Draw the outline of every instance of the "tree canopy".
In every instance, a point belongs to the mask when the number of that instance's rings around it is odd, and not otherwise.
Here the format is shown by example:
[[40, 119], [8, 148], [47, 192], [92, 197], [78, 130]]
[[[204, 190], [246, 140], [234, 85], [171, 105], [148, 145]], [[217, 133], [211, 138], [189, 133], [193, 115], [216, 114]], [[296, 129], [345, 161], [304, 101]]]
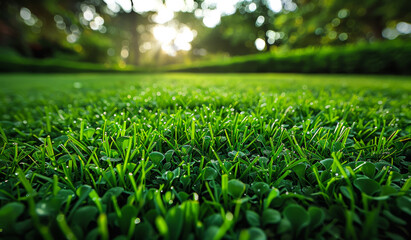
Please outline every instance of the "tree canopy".
[[14, 1], [1, 1], [0, 6], [0, 47], [16, 50], [22, 56], [34, 58], [53, 57], [124, 66], [128, 64], [139, 65], [178, 63], [207, 58], [251, 54], [261, 51], [278, 51], [282, 49], [302, 48], [311, 46], [338, 45], [360, 42], [369, 42], [402, 38], [409, 39], [411, 31], [411, 2], [406, 0], [367, 0], [363, 1], [345, 0], [216, 0], [154, 0], [150, 1], [138, 0], [41, 0], [37, 1], [18, 0]]

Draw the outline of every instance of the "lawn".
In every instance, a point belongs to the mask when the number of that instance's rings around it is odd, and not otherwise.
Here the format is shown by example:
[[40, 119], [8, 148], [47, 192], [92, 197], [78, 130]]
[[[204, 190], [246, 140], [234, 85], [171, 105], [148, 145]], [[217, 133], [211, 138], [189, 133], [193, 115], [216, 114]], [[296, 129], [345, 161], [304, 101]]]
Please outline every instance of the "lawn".
[[0, 75], [0, 239], [13, 239], [217, 239], [409, 239], [411, 232], [408, 226], [411, 218], [411, 140], [411, 77], [401, 76], [265, 74], [170, 74], [20, 74]]

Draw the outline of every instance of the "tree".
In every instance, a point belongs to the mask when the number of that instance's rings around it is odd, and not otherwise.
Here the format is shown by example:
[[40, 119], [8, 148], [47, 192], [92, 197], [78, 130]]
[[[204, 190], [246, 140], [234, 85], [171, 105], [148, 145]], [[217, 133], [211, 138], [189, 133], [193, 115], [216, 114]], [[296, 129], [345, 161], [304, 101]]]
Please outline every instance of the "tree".
[[315, 45], [337, 45], [349, 42], [381, 40], [383, 30], [391, 22], [405, 21], [408, 22], [411, 20], [411, 13], [406, 9], [411, 9], [411, 2], [406, 0], [397, 0], [393, 1], [387, 0], [367, 0], [363, 1], [347, 0], [343, 1], [337, 0], [297, 0], [296, 2], [298, 7], [296, 11], [281, 14], [274, 22], [274, 26], [283, 30], [287, 35], [287, 45], [291, 47], [303, 47]]

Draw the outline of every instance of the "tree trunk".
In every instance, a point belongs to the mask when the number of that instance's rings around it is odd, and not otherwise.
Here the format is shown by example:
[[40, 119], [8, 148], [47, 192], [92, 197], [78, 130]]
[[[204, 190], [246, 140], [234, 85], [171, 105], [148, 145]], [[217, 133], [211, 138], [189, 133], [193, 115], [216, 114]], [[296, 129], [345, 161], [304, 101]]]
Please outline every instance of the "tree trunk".
[[[129, 63], [133, 65], [139, 65], [140, 61], [139, 56], [140, 58], [139, 43], [139, 35], [137, 31], [138, 21], [139, 21], [139, 17], [138, 13], [137, 13], [132, 10], [130, 13], [131, 23], [130, 27], [131, 37], [129, 48]], [[134, 8], [134, 3], [135, 2], [131, 1], [132, 7], [133, 10]]]

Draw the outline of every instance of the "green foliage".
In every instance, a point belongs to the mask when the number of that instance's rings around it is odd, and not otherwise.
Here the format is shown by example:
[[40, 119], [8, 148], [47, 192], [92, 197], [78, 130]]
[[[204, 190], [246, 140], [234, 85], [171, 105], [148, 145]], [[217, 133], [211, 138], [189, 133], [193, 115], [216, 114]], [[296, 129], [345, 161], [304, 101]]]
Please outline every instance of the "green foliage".
[[299, 205], [295, 205], [293, 204], [286, 207], [283, 212], [285, 219], [286, 222], [287, 220], [290, 224], [291, 229], [294, 233], [296, 235], [304, 228], [308, 226], [310, 222], [310, 216], [306, 210], [302, 207]]
[[272, 53], [236, 57], [226, 60], [222, 60], [210, 62], [205, 62], [193, 63], [192, 65], [174, 66], [167, 69], [171, 71], [200, 72], [283, 72], [306, 73], [349, 73], [388, 74], [411, 74], [410, 66], [411, 52], [411, 46], [410, 42], [400, 41], [393, 41], [389, 42], [382, 42], [370, 44], [361, 44], [336, 47], [306, 48], [294, 50], [283, 53]]
[[16, 229], [16, 222], [18, 218], [23, 212], [25, 208], [25, 207], [22, 203], [16, 202], [11, 202], [1, 207], [0, 212], [0, 228], [4, 234], [8, 234], [12, 235], [17, 233], [20, 229]]
[[362, 192], [368, 195], [372, 195], [377, 192], [380, 191], [380, 187], [379, 183], [374, 180], [366, 178], [357, 178], [354, 182], [355, 187], [356, 187]]
[[12, 74], [0, 75], [0, 154], [0, 239], [7, 239], [233, 239], [359, 239], [390, 238], [407, 239], [411, 231], [406, 227], [411, 214], [411, 186], [409, 156], [410, 141], [410, 77], [400, 76], [263, 74], [72, 74], [36, 75]]
[[240, 181], [236, 179], [233, 179], [228, 182], [228, 192], [232, 197], [236, 198], [240, 198], [242, 194], [243, 194], [246, 189], [246, 188], [245, 184]]
[[163, 159], [164, 161], [165, 156], [162, 153], [158, 152], [153, 152], [149, 154], [149, 158], [155, 163], [153, 164], [159, 164]]
[[[67, 72], [135, 72], [143, 71], [140, 68], [131, 66], [121, 67], [114, 65], [109, 66], [101, 64], [86, 62], [82, 62], [63, 59], [50, 58], [46, 59], [39, 59], [25, 58], [18, 55], [9, 55], [7, 51], [3, 56], [4, 51], [0, 48], [0, 72], [44, 72], [52, 73]], [[145, 67], [144, 71], [151, 70]]]
[[264, 226], [268, 225], [269, 224], [275, 224], [279, 223], [281, 219], [281, 215], [279, 211], [272, 209], [265, 209], [262, 214], [262, 222]]

